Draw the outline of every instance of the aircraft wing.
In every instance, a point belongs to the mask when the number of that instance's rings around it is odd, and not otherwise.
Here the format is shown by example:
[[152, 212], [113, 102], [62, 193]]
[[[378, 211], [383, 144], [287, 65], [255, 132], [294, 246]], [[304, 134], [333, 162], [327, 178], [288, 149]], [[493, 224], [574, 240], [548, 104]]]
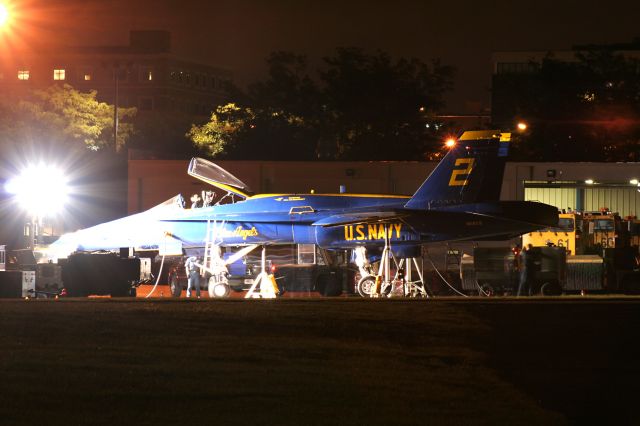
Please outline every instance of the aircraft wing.
[[332, 215], [319, 220], [313, 223], [312, 225], [326, 227], [340, 226], [352, 224], [371, 223], [377, 223], [398, 220], [408, 215], [405, 213], [394, 211], [372, 211], [370, 212], [355, 212], [343, 214]]

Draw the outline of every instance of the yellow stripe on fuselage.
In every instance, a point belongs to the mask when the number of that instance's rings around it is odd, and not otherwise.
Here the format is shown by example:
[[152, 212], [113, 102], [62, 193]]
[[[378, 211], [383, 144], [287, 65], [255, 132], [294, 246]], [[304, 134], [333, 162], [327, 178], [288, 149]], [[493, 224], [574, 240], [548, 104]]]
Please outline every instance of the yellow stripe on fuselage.
[[250, 199], [266, 198], [275, 197], [301, 197], [305, 198], [316, 197], [345, 197], [372, 198], [378, 198], [401, 199], [408, 199], [411, 197], [409, 196], [381, 194], [339, 194], [341, 193], [333, 194], [302, 194], [298, 193], [294, 194], [258, 194], [247, 198]]

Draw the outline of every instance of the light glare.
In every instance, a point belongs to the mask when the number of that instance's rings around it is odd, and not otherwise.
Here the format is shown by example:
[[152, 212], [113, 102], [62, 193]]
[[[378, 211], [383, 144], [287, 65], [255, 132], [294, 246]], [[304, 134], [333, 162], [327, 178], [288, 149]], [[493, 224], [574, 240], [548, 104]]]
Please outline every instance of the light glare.
[[9, 13], [7, 8], [4, 4], [0, 4], [0, 27], [4, 25], [8, 20], [9, 16]]
[[21, 175], [9, 181], [5, 187], [6, 191], [15, 195], [18, 203], [28, 212], [34, 216], [41, 217], [59, 212], [66, 202], [68, 195], [67, 179], [59, 169], [49, 166], [40, 165], [36, 166], [30, 166], [21, 173]]
[[455, 145], [456, 141], [454, 140], [456, 139], [450, 138], [446, 140], [445, 145], [446, 147], [451, 148]]

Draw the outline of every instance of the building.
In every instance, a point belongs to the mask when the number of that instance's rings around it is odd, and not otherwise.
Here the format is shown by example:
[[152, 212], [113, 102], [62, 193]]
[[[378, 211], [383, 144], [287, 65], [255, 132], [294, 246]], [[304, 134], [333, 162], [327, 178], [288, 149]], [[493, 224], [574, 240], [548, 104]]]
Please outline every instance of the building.
[[[532, 76], [539, 68], [544, 59], [549, 57], [557, 61], [570, 63], [579, 61], [576, 55], [590, 51], [598, 51], [611, 52], [615, 54], [621, 54], [628, 58], [640, 59], [640, 38], [636, 38], [632, 42], [607, 45], [584, 45], [574, 46], [571, 50], [559, 51], [507, 51], [493, 52], [492, 57], [493, 70], [492, 83], [491, 112], [493, 125], [499, 128], [512, 128], [517, 120], [524, 118], [519, 116], [519, 97], [523, 95], [517, 90], [513, 90], [514, 87], [526, 87], [531, 85]], [[535, 96], [540, 94], [530, 92], [529, 95]]]
[[29, 51], [13, 52], [0, 59], [0, 95], [21, 97], [29, 90], [46, 88], [56, 83], [66, 83], [81, 91], [97, 90], [97, 100], [124, 107], [136, 107], [140, 113], [152, 111], [182, 114], [195, 117], [206, 116], [224, 99], [226, 82], [232, 79], [231, 71], [181, 59], [171, 53], [171, 34], [166, 31], [131, 31], [129, 46], [96, 46], [53, 48], [35, 48]]

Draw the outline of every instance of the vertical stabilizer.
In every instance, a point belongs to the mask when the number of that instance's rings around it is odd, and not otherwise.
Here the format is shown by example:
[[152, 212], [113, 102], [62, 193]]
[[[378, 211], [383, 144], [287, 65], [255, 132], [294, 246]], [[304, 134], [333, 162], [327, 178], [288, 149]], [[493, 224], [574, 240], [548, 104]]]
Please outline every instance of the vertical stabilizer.
[[434, 207], [457, 204], [498, 201], [500, 196], [501, 187], [511, 134], [493, 130], [487, 131], [467, 131], [457, 140], [455, 145], [436, 167], [404, 207], [414, 209], [429, 209]]

